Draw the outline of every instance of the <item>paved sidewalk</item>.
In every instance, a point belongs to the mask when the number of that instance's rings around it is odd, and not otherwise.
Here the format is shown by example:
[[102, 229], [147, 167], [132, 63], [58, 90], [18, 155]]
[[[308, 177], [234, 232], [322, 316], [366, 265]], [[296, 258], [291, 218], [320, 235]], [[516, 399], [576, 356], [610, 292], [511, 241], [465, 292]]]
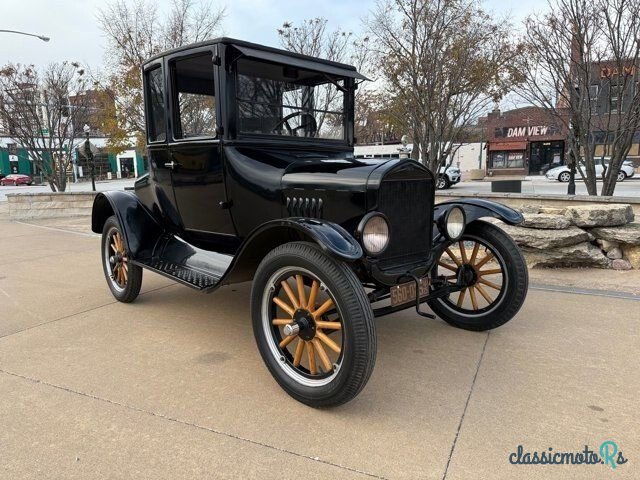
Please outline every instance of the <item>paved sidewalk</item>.
[[[145, 271], [142, 296], [132, 304], [116, 303], [107, 289], [99, 260], [99, 238], [80, 231], [83, 223], [27, 225], [0, 219], [0, 419], [0, 478], [123, 478], [186, 479], [203, 478], [282, 479], [297, 478], [471, 479], [640, 478], [640, 428], [638, 420], [640, 299], [531, 290], [521, 313], [510, 323], [490, 333], [471, 333], [419, 318], [410, 309], [378, 320], [378, 364], [366, 389], [351, 403], [332, 410], [314, 410], [295, 402], [280, 389], [264, 367], [255, 346], [249, 318], [249, 284], [228, 286], [210, 295], [201, 294]], [[510, 465], [509, 456], [520, 445], [529, 450], [582, 451], [587, 444], [596, 451], [604, 440], [614, 440], [629, 461], [612, 472], [610, 466], [568, 466]], [[610, 289], [618, 272], [598, 271]]]

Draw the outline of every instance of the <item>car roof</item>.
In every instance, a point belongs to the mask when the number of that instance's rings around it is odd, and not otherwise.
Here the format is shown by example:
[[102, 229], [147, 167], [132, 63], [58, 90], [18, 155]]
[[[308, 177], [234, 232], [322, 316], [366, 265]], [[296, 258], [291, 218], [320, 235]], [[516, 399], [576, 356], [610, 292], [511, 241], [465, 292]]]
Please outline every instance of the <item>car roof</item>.
[[184, 52], [193, 49], [220, 44], [237, 47], [244, 54], [267, 60], [278, 61], [285, 55], [290, 63], [309, 68], [310, 64], [315, 64], [309, 69], [333, 71], [338, 74], [343, 74], [350, 77], [368, 80], [365, 76], [357, 72], [357, 70], [354, 66], [342, 63], [267, 46], [228, 37], [220, 37], [201, 42], [190, 44], [167, 50], [147, 59], [143, 64], [143, 68], [149, 64], [161, 58], [175, 53]]

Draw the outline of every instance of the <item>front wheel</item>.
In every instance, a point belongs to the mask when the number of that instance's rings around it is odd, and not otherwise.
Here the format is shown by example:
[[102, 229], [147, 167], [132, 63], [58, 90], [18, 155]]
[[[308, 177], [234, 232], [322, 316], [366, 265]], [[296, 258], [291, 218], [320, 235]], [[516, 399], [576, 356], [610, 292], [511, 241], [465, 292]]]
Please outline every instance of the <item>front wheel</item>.
[[436, 182], [436, 188], [439, 189], [448, 189], [451, 185], [450, 181], [449, 180], [446, 175], [439, 175]]
[[626, 174], [622, 171], [620, 171], [617, 176], [617, 181], [619, 182], [623, 182], [626, 178]]
[[120, 224], [115, 216], [112, 216], [107, 219], [103, 228], [101, 249], [104, 274], [108, 285], [112, 293], [117, 300], [121, 302], [128, 303], [134, 301], [139, 294], [142, 282], [142, 268], [131, 263]]
[[440, 277], [450, 284], [456, 284], [459, 277], [465, 286], [462, 290], [452, 293], [445, 297], [428, 300], [428, 304], [437, 315], [451, 325], [468, 330], [481, 331], [492, 329], [502, 325], [512, 319], [522, 306], [526, 297], [528, 288], [528, 272], [525, 260], [518, 246], [505, 232], [496, 226], [482, 221], [475, 221], [467, 226], [461, 240], [449, 246], [443, 253], [432, 273], [435, 278]]
[[252, 286], [251, 299], [253, 330], [260, 353], [271, 374], [284, 390], [295, 399], [313, 407], [326, 407], [340, 405], [354, 398], [365, 386], [374, 368], [376, 353], [376, 340], [373, 313], [365, 292], [357, 277], [349, 267], [327, 255], [314, 245], [300, 242], [281, 245], [266, 256], [257, 269]]
[[563, 172], [558, 176], [558, 180], [561, 182], [566, 183], [570, 181], [570, 173], [568, 172]]

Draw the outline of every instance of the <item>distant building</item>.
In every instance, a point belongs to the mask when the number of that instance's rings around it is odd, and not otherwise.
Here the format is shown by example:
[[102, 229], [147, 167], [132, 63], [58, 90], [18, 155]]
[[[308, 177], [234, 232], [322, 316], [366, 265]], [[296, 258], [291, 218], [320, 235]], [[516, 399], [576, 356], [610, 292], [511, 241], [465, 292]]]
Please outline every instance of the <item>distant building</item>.
[[566, 125], [546, 109], [533, 106], [528, 106], [504, 112], [497, 109], [489, 113], [485, 118], [481, 119], [479, 123], [485, 125], [486, 131], [488, 157], [487, 162], [487, 173], [492, 176], [507, 175], [534, 175], [543, 174], [549, 169], [565, 163], [566, 140], [568, 131]]

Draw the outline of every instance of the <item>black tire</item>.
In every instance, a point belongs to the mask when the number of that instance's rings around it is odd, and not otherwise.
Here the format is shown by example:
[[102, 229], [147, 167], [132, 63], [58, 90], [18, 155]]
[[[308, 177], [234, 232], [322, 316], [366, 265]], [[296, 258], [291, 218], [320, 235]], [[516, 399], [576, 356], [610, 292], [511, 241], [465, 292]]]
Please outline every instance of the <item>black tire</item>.
[[[133, 302], [139, 294], [141, 288], [143, 272], [140, 266], [132, 264], [128, 259], [122, 231], [116, 216], [112, 216], [107, 219], [103, 228], [101, 244], [101, 255], [104, 274], [108, 285], [114, 297], [119, 301], [125, 303]], [[119, 252], [115, 252], [112, 246], [114, 237], [116, 234], [120, 236], [122, 244], [122, 258], [119, 262], [113, 258]], [[117, 273], [121, 269], [126, 270], [127, 274], [119, 278]]]
[[451, 183], [448, 178], [445, 174], [442, 174], [438, 176], [436, 183], [436, 188], [439, 189], [446, 189], [450, 188], [451, 184]]
[[[485, 256], [488, 252], [492, 254], [492, 261], [500, 270], [500, 284], [480, 279], [477, 272], [482, 270], [483, 264], [474, 269], [473, 280], [468, 289], [467, 303], [473, 298], [473, 304], [470, 309], [460, 305], [461, 292], [452, 294], [448, 297], [428, 300], [428, 304], [435, 313], [446, 322], [458, 328], [475, 331], [485, 331], [501, 326], [514, 317], [525, 301], [528, 289], [528, 272], [525, 260], [517, 244], [502, 229], [483, 221], [475, 221], [467, 226], [461, 240], [468, 243], [478, 244], [485, 247]], [[481, 282], [501, 288], [494, 298], [489, 297], [493, 302], [482, 300], [487, 305], [480, 309], [480, 289], [485, 296], [488, 288]], [[467, 252], [467, 265], [473, 265], [474, 261]], [[439, 267], [437, 263], [432, 275], [437, 276]], [[456, 294], [458, 302], [453, 301]], [[448, 266], [449, 271], [455, 269]]]
[[563, 172], [559, 174], [558, 179], [559, 182], [566, 183], [570, 181], [570, 173], [568, 172]]
[[[330, 257], [313, 244], [301, 242], [283, 244], [271, 251], [261, 262], [254, 277], [251, 294], [251, 305], [253, 329], [259, 351], [270, 373], [285, 391], [295, 399], [312, 407], [331, 407], [346, 403], [355, 397], [366, 385], [374, 368], [376, 356], [376, 337], [373, 313], [364, 289], [356, 276], [348, 266]], [[309, 348], [309, 343], [320, 343], [321, 326], [316, 327], [315, 320], [325, 319], [324, 315], [318, 318], [310, 312], [321, 310], [315, 305], [307, 309], [300, 307], [295, 310], [296, 314], [304, 312], [310, 316], [313, 328], [300, 331], [296, 339], [296, 355], [299, 347], [309, 355], [306, 369], [301, 363], [298, 355], [298, 366], [293, 353], [293, 345], [281, 347], [281, 326], [274, 326], [274, 318], [281, 307], [275, 305], [274, 298], [285, 291], [279, 285], [291, 278], [297, 278], [299, 274], [307, 282], [302, 287], [310, 306], [313, 288], [333, 301], [333, 314], [338, 316], [332, 323], [341, 323], [342, 327], [330, 333], [338, 333], [341, 337], [340, 353], [334, 363], [329, 362], [330, 369], [315, 372], [316, 367], [311, 367], [310, 356], [320, 355], [317, 347]], [[302, 332], [311, 332], [312, 338], [308, 342]], [[322, 292], [318, 286], [326, 287]]]

